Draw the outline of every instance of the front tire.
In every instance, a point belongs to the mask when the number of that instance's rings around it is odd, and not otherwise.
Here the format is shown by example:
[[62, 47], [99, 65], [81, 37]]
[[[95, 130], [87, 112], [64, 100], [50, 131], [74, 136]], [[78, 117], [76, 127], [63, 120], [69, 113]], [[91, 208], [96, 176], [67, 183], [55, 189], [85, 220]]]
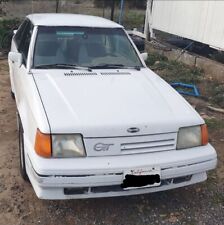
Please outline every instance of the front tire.
[[29, 179], [27, 175], [26, 168], [25, 156], [24, 149], [24, 133], [22, 125], [20, 118], [19, 119], [19, 147], [20, 163], [20, 173], [22, 177], [25, 181], [29, 181]]

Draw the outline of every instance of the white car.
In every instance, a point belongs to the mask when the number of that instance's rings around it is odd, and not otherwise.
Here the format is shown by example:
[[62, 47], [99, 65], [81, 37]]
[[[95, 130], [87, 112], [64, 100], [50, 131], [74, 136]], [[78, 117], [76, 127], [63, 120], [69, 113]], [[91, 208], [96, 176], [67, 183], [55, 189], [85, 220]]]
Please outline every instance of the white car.
[[18, 112], [19, 142], [21, 173], [23, 178], [30, 181], [38, 197], [44, 199], [57, 199], [88, 198], [133, 195], [166, 190], [189, 185], [203, 181], [207, 179], [206, 171], [216, 168], [217, 158], [215, 150], [208, 142], [207, 128], [204, 121], [194, 109], [167, 83], [147, 67], [144, 62], [146, 54], [140, 54], [136, 47], [122, 26], [106, 19], [92, 16], [65, 14], [33, 14], [28, 16], [15, 33], [8, 58], [12, 93], [15, 98]]

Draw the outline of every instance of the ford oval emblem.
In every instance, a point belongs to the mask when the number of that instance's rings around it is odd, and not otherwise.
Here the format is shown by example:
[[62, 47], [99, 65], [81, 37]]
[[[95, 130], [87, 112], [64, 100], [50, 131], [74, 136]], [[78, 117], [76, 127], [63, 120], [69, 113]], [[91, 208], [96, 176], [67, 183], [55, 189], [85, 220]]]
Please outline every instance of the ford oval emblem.
[[136, 127], [132, 127], [128, 129], [127, 128], [127, 132], [132, 133], [136, 133], [140, 131], [140, 129]]

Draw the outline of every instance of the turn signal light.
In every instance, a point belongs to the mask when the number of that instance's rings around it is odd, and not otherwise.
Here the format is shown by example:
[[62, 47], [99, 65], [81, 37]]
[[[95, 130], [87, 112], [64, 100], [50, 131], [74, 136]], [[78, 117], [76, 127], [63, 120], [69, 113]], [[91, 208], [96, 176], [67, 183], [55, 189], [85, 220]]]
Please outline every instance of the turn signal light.
[[205, 124], [201, 125], [201, 140], [202, 138], [201, 142], [202, 140], [202, 145], [207, 145], [208, 143], [208, 131], [207, 126], [208, 125]]
[[35, 150], [38, 155], [43, 157], [47, 158], [51, 157], [51, 138], [50, 134], [45, 134], [41, 133], [39, 129], [37, 129], [35, 143]]

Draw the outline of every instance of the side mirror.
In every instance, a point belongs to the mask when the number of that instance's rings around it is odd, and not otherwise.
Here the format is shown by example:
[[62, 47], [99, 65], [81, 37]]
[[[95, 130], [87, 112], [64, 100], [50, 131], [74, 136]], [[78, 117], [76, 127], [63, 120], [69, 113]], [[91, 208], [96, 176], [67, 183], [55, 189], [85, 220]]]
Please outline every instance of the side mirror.
[[19, 68], [22, 64], [22, 60], [23, 62], [22, 58], [22, 54], [17, 52], [9, 52], [8, 57], [8, 58], [12, 63], [16, 63], [14, 62], [18, 63]]
[[146, 61], [148, 58], [148, 53], [141, 53], [141, 56], [144, 61]]
[[14, 36], [17, 32], [17, 30], [13, 30], [13, 31]]

